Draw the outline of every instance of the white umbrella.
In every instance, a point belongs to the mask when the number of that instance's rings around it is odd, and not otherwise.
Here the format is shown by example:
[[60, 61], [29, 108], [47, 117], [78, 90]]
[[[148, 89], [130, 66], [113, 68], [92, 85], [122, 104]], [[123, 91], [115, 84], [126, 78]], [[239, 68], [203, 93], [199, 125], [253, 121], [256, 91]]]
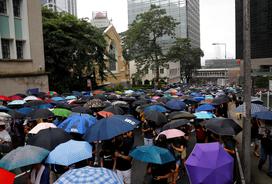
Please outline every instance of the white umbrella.
[[51, 128], [57, 128], [56, 125], [55, 125], [51, 123], [41, 123], [37, 124], [33, 129], [31, 129], [29, 133], [33, 134], [37, 134], [40, 130]]

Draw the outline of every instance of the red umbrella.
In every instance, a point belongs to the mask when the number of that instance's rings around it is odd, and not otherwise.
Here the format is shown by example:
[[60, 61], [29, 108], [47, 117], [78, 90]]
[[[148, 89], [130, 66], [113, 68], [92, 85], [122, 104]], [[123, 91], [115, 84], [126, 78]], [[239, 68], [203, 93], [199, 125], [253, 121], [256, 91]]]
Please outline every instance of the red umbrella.
[[1, 183], [6, 184], [13, 184], [14, 182], [15, 177], [16, 175], [1, 168], [0, 169], [0, 183], [3, 184]]
[[102, 90], [95, 90], [94, 92], [93, 90], [93, 95], [104, 94], [106, 92]]
[[0, 100], [5, 101], [11, 101], [11, 99], [9, 97], [5, 96], [0, 96]]
[[115, 115], [111, 112], [103, 111], [99, 111], [98, 114], [103, 117], [105, 118], [108, 117], [112, 117], [110, 116]]
[[12, 95], [14, 96], [9, 96], [9, 97], [11, 101], [18, 100], [23, 100], [23, 98], [22, 97], [17, 95]]

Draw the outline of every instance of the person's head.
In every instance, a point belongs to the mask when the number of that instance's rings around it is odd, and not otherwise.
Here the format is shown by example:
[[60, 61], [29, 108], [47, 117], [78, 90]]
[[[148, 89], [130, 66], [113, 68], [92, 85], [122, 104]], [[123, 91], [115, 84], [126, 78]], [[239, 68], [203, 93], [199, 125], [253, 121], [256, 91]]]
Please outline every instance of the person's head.
[[115, 137], [115, 145], [119, 147], [123, 145], [123, 135], [122, 135]]
[[161, 147], [166, 148], [167, 146], [167, 139], [166, 135], [162, 134], [160, 134], [155, 142], [155, 145]]
[[127, 132], [124, 134], [124, 137], [127, 137], [132, 138], [133, 136], [133, 132], [131, 131]]

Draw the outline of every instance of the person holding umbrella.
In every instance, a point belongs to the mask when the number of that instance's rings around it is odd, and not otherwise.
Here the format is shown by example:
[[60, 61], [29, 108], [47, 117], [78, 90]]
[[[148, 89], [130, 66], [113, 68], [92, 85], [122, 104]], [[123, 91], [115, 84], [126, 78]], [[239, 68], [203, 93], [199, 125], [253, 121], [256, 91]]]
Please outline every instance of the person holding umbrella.
[[149, 121], [144, 120], [142, 124], [142, 131], [144, 138], [144, 145], [153, 145], [153, 140], [155, 133], [154, 129], [152, 128], [148, 122]]
[[12, 143], [10, 135], [9, 134], [7, 130], [6, 132], [5, 124], [6, 124], [5, 122], [0, 120], [0, 158], [1, 158], [3, 154], [8, 153], [12, 148]]

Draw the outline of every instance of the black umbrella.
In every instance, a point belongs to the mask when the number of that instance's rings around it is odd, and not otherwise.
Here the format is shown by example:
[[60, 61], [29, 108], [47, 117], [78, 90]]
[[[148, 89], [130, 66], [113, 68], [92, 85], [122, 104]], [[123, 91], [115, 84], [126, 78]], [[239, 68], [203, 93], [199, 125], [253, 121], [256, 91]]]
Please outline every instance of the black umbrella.
[[76, 102], [76, 103], [80, 104], [84, 104], [91, 100], [91, 99], [95, 99], [94, 98], [93, 96], [83, 96], [79, 98]]
[[103, 101], [106, 101], [107, 99], [104, 94], [98, 94], [94, 96], [94, 99], [99, 99]]
[[225, 96], [220, 96], [216, 98], [213, 99], [212, 103], [216, 105], [224, 104], [225, 103], [229, 102], [229, 98], [228, 97], [224, 95]]
[[47, 95], [47, 93], [43, 92], [39, 92], [34, 96], [38, 96], [36, 97], [44, 99]]
[[212, 132], [219, 135], [227, 135], [231, 136], [236, 135], [242, 130], [241, 126], [236, 123], [233, 119], [225, 118], [212, 118], [214, 119], [207, 120], [205, 124], [205, 127]]
[[168, 119], [172, 120], [177, 119], [192, 119], [196, 118], [196, 116], [188, 112], [184, 111], [175, 111], [173, 112], [172, 112], [168, 115]]
[[132, 106], [135, 107], [147, 104], [148, 102], [148, 101], [144, 99], [139, 99], [141, 100], [137, 100], [132, 103]]
[[11, 115], [12, 118], [15, 119], [21, 119], [25, 118], [25, 115], [14, 110], [10, 110], [7, 112], [10, 116]]
[[56, 103], [55, 107], [58, 108], [62, 108], [70, 110], [73, 108], [79, 106], [74, 104], [60, 103]]
[[47, 104], [47, 103], [41, 100], [32, 100], [34, 101], [29, 101], [24, 104], [25, 107], [32, 107], [41, 105], [46, 104]]
[[112, 95], [107, 96], [107, 99], [110, 100], [118, 100], [119, 98], [115, 95], [112, 94]]
[[54, 117], [54, 113], [47, 109], [37, 109], [35, 110], [30, 113], [29, 112], [28, 118], [29, 116], [31, 120], [43, 119], [47, 119], [51, 117]]
[[144, 112], [144, 117], [147, 121], [151, 121], [153, 122], [158, 126], [160, 126], [166, 123], [167, 123], [167, 119], [165, 115], [163, 113], [151, 110], [150, 111]]
[[[30, 137], [27, 143], [30, 145], [41, 147], [51, 151], [57, 146], [62, 143], [69, 141], [71, 138], [71, 136], [61, 128], [47, 128], [49, 129], [44, 129], [39, 131], [37, 134], [32, 137]], [[72, 147], [71, 149], [73, 149]]]
[[190, 104], [194, 105], [192, 104], [196, 104], [200, 103], [196, 100], [191, 98], [187, 99], [184, 99], [183, 103], [184, 101], [184, 103], [189, 105]]
[[122, 108], [116, 105], [112, 105], [108, 107], [107, 106], [104, 110], [103, 108], [103, 111], [110, 112], [116, 115], [121, 115], [125, 114], [125, 113]]
[[186, 119], [176, 119], [178, 120], [173, 120], [170, 122], [164, 125], [162, 129], [165, 130], [170, 129], [174, 129], [188, 124], [189, 122], [190, 124], [190, 121]]
[[157, 102], [161, 102], [161, 103], [165, 104], [170, 100], [168, 98], [164, 97], [159, 97], [161, 98], [157, 99]]
[[79, 106], [77, 107], [75, 107], [71, 109], [72, 111], [73, 112], [87, 114], [92, 114], [93, 113], [91, 109], [85, 107]]
[[134, 97], [128, 97], [124, 96], [126, 97], [121, 97], [121, 98], [123, 101], [132, 102], [136, 100], [136, 98]]

